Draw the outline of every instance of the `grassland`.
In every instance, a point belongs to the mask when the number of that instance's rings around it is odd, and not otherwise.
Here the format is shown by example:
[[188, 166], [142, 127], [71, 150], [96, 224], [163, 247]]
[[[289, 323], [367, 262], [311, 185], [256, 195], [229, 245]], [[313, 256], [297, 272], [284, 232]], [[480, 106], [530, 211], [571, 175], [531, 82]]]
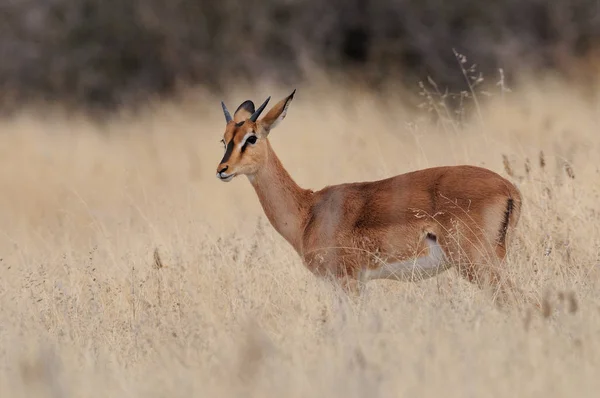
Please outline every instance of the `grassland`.
[[[242, 177], [224, 185], [213, 176], [223, 150], [219, 141], [224, 127], [218, 99], [197, 95], [179, 103], [163, 104], [147, 114], [116, 118], [98, 126], [81, 117], [25, 112], [0, 124], [0, 397], [372, 397], [533, 397], [596, 396], [600, 388], [600, 170], [600, 103], [565, 84], [546, 82], [526, 84], [510, 92], [496, 93], [463, 123], [451, 122], [436, 96], [424, 102], [437, 111], [418, 113], [403, 104], [402, 97], [386, 95], [385, 102], [373, 95], [326, 86], [301, 87], [285, 121], [270, 136], [281, 160], [301, 186], [316, 188], [345, 181], [377, 179], [427, 166], [465, 163], [483, 165], [508, 177], [519, 185], [525, 199], [522, 217], [506, 266], [517, 285], [540, 299], [542, 314], [519, 308], [498, 311], [484, 294], [451, 271], [433, 280], [412, 284], [383, 281], [370, 283], [361, 301], [352, 303], [304, 269], [294, 252], [266, 221], [249, 183]], [[258, 102], [268, 95], [284, 97], [290, 88], [261, 88], [254, 91], [233, 90], [227, 99], [230, 109], [248, 97]]]

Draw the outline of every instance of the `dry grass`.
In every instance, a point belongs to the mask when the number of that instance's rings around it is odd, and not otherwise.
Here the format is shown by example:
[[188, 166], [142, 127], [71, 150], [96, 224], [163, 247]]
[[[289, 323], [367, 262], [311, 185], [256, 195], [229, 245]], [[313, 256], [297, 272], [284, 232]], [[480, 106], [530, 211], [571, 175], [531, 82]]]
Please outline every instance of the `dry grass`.
[[[497, 311], [485, 295], [452, 272], [419, 284], [371, 282], [361, 303], [346, 302], [332, 287], [309, 274], [289, 247], [266, 222], [250, 185], [242, 177], [224, 185], [213, 176], [223, 150], [219, 141], [224, 125], [217, 98], [165, 106], [151, 115], [94, 126], [82, 119], [23, 115], [0, 125], [0, 397], [101, 397], [278, 396], [293, 397], [414, 396], [476, 397], [499, 396], [595, 396], [600, 386], [600, 308], [599, 249], [600, 175], [597, 164], [600, 147], [598, 103], [585, 100], [562, 84], [531, 85], [492, 100], [474, 120], [458, 126], [442, 116], [435, 124], [406, 110], [398, 98], [389, 98], [388, 107], [370, 95], [301, 87], [285, 122], [272, 133], [272, 144], [298, 183], [315, 188], [343, 181], [375, 179], [432, 165], [469, 163], [488, 167], [517, 181], [525, 199], [522, 219], [507, 266], [521, 288], [541, 297], [543, 314], [519, 310]], [[258, 102], [265, 96], [284, 97], [290, 89], [260, 89], [251, 96]], [[227, 99], [231, 109], [247, 97], [239, 91]]]

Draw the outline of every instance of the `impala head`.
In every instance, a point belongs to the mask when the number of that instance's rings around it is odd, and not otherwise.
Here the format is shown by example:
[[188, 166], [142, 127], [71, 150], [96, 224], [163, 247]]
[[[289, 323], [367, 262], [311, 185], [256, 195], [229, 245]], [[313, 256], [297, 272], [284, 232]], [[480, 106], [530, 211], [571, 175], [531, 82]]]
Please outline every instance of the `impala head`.
[[227, 182], [237, 175], [254, 175], [266, 160], [268, 152], [267, 137], [271, 129], [275, 127], [286, 115], [288, 107], [295, 93], [295, 89], [290, 95], [282, 100], [270, 109], [262, 119], [258, 119], [270, 100], [270, 96], [257, 110], [250, 99], [242, 103], [237, 109], [232, 116], [223, 102], [221, 103], [226, 121], [226, 127], [222, 142], [224, 146], [225, 153], [217, 168], [217, 177], [222, 181]]

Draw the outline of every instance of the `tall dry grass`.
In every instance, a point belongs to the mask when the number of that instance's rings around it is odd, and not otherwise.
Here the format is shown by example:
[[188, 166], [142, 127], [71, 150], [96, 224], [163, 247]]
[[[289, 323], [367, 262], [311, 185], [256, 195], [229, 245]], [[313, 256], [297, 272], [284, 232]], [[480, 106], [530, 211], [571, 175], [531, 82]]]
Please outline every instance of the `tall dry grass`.
[[[424, 100], [437, 112], [434, 120], [403, 107], [401, 96], [382, 98], [325, 86], [300, 88], [285, 121], [272, 134], [271, 142], [286, 167], [301, 185], [314, 188], [345, 181], [376, 179], [428, 166], [466, 163], [482, 165], [509, 177], [518, 184], [525, 198], [522, 219], [506, 266], [519, 286], [540, 298], [544, 308], [541, 314], [516, 309], [499, 312], [486, 295], [451, 272], [423, 283], [371, 282], [361, 302], [349, 302], [332, 287], [309, 274], [293, 251], [265, 220], [250, 184], [241, 177], [226, 185], [213, 176], [222, 152], [220, 140], [224, 125], [218, 99], [202, 98], [180, 104], [165, 104], [147, 115], [119, 118], [97, 126], [81, 118], [25, 113], [0, 124], [0, 397], [98, 397], [283, 396], [287, 397], [430, 396], [460, 397], [517, 396], [595, 396], [600, 387], [599, 198], [600, 109], [597, 101], [586, 99], [564, 84], [545, 82], [497, 94], [462, 124], [448, 119], [437, 95]], [[268, 95], [283, 97], [291, 88], [262, 88], [252, 92], [235, 91], [226, 99], [231, 109], [249, 96], [258, 102]]]

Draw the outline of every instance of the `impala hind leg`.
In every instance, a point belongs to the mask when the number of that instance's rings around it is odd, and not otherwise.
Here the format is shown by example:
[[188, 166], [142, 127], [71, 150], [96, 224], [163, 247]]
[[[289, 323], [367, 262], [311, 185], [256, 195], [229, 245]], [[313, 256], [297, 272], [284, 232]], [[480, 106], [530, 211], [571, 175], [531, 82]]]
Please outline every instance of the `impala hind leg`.
[[503, 272], [492, 265], [479, 262], [465, 263], [459, 265], [458, 269], [461, 276], [470, 282], [476, 284], [481, 290], [489, 290], [493, 297], [493, 301], [501, 307], [509, 303], [514, 296], [515, 289], [512, 283], [504, 277]]
[[494, 303], [502, 307], [513, 301], [517, 298], [516, 294], [519, 290], [510, 280], [504, 267], [504, 260], [506, 253], [503, 247], [493, 247], [484, 244], [480, 245], [471, 245], [468, 250], [460, 249], [463, 255], [457, 265], [458, 271], [463, 278], [476, 285], [482, 290], [490, 292], [492, 295]]
[[457, 266], [460, 275], [470, 282], [475, 284], [483, 290], [487, 290], [491, 292], [495, 303], [500, 307], [505, 307], [512, 303], [518, 306], [533, 307], [540, 312], [542, 309], [539, 299], [527, 293], [514, 283], [509, 276], [505, 261], [506, 253], [506, 249], [504, 245], [497, 245], [489, 256], [482, 255], [483, 251], [478, 252], [470, 255], [470, 261], [464, 261]]

